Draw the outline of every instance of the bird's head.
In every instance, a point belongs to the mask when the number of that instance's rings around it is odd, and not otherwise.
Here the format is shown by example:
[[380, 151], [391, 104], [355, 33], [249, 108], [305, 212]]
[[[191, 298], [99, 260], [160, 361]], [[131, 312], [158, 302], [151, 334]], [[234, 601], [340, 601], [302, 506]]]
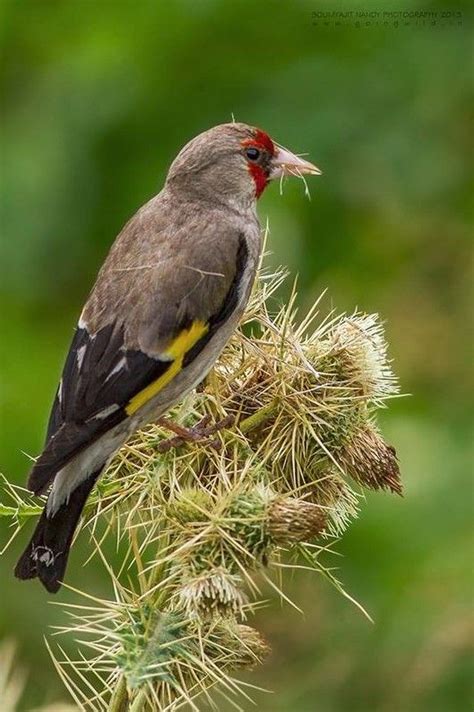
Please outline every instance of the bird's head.
[[320, 175], [321, 171], [316, 166], [277, 144], [263, 130], [240, 123], [229, 123], [216, 126], [200, 134], [184, 146], [170, 167], [167, 179], [167, 186], [172, 189], [184, 190], [203, 199], [207, 198], [221, 202], [229, 201], [244, 206], [255, 201], [262, 193], [270, 180], [286, 175], [300, 176], [305, 174]]

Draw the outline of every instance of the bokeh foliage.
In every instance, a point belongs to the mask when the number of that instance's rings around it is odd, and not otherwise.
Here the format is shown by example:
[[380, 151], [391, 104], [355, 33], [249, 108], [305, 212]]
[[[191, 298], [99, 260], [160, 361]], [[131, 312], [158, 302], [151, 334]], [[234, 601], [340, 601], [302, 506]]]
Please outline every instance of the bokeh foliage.
[[[214, 124], [235, 118], [265, 127], [278, 141], [297, 151], [307, 151], [325, 175], [311, 183], [312, 202], [306, 200], [300, 183], [287, 184], [282, 198], [274, 185], [261, 200], [260, 215], [271, 223], [269, 264], [284, 264], [300, 275], [301, 301], [307, 306], [327, 287], [326, 308], [376, 310], [386, 319], [388, 336], [403, 390], [414, 396], [394, 404], [382, 425], [388, 440], [397, 444], [405, 485], [405, 500], [368, 496], [363, 516], [343, 541], [343, 577], [348, 589], [368, 607], [376, 622], [374, 627], [314, 578], [295, 576], [293, 596], [307, 613], [306, 621], [291, 611], [279, 616], [275, 605], [265, 613], [265, 631], [275, 649], [271, 661], [252, 680], [278, 691], [261, 702], [264, 710], [333, 712], [346, 709], [383, 712], [466, 709], [471, 702], [469, 609], [473, 582], [466, 565], [471, 549], [468, 389], [470, 369], [470, 267], [469, 60], [472, 22], [466, 5], [461, 24], [438, 21], [435, 26], [313, 26], [311, 12], [335, 6], [316, 2], [184, 1], [4, 0], [1, 6], [3, 51], [1, 64], [2, 114], [2, 415], [0, 467], [9, 478], [23, 483], [30, 454], [38, 453], [52, 395], [75, 320], [104, 254], [123, 223], [162, 183], [169, 162], [187, 138]], [[48, 626], [61, 616], [38, 586], [16, 583], [9, 574], [19, 543], [2, 562], [0, 637], [15, 636], [30, 677], [20, 709], [64, 697], [41, 640]], [[80, 541], [70, 564], [72, 585], [88, 577], [88, 588], [103, 594], [107, 582], [99, 564], [82, 571]], [[446, 4], [403, 1], [395, 9], [447, 10]], [[363, 9], [382, 10], [387, 6], [368, 1]], [[349, 1], [343, 9], [361, 7]]]

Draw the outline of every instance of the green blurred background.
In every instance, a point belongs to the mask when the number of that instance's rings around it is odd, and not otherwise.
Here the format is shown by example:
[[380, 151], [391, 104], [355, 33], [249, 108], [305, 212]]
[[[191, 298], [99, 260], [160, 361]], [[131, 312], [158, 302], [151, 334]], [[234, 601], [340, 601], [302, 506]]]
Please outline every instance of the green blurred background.
[[[2, 0], [2, 98], [2, 390], [1, 469], [13, 482], [24, 483], [29, 464], [26, 453], [37, 455], [60, 368], [80, 309], [108, 247], [127, 218], [162, 185], [169, 162], [188, 139], [214, 124], [236, 119], [259, 125], [287, 147], [308, 154], [325, 172], [321, 179], [311, 179], [312, 201], [306, 200], [301, 182], [288, 183], [281, 198], [277, 186], [270, 187], [260, 202], [260, 217], [271, 221], [270, 264], [284, 264], [300, 276], [301, 306], [309, 305], [327, 286], [326, 309], [378, 311], [386, 321], [391, 354], [407, 399], [395, 400], [383, 418], [383, 431], [399, 452], [406, 497], [368, 495], [361, 514], [341, 543], [340, 575], [349, 591], [368, 608], [376, 623], [372, 625], [323, 581], [309, 575], [295, 577], [290, 589], [306, 617], [275, 604], [259, 617], [259, 625], [273, 645], [273, 657], [249, 679], [275, 691], [271, 696], [257, 695], [259, 710], [289, 712], [398, 711], [431, 712], [472, 709], [472, 495], [468, 399], [471, 349], [470, 280], [470, 200], [472, 189], [469, 110], [471, 106], [469, 60], [472, 22], [464, 3], [343, 3], [264, 1], [86, 1]], [[15, 582], [10, 569], [28, 534], [25, 530], [1, 561], [0, 639], [14, 637], [28, 679], [20, 710], [68, 697], [51, 666], [42, 638], [49, 626], [65, 619], [38, 585]], [[386, 16], [387, 26], [366, 25], [367, 18], [316, 18], [311, 13], [326, 10], [421, 10], [434, 12], [435, 23]], [[104, 594], [107, 577], [98, 565], [80, 569], [86, 550], [80, 543], [73, 556], [69, 582]], [[458, 11], [462, 16], [442, 17], [442, 10]]]

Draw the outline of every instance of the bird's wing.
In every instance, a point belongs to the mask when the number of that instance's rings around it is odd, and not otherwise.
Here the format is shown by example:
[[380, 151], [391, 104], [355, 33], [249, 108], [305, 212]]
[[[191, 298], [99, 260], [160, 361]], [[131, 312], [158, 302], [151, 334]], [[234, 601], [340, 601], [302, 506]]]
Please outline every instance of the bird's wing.
[[201, 249], [189, 241], [182, 241], [172, 266], [165, 260], [148, 270], [121, 270], [116, 282], [112, 265], [117, 264], [118, 255], [106, 262], [84, 311], [85, 316], [77, 328], [69, 351], [49, 421], [47, 442], [30, 475], [28, 487], [37, 493], [43, 491], [57, 472], [76, 455], [108, 430], [132, 415], [170, 383], [174, 377], [194, 360], [220, 326], [233, 312], [239, 300], [239, 285], [247, 260], [246, 238], [237, 233], [225, 236], [227, 245], [222, 250], [222, 239], [209, 256], [209, 243]]

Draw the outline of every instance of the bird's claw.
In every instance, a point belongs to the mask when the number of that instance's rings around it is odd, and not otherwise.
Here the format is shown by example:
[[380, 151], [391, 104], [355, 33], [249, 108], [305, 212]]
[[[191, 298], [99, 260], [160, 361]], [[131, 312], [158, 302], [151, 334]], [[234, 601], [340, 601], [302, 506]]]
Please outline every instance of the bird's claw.
[[227, 416], [220, 420], [210, 425], [211, 415], [206, 415], [195, 426], [188, 428], [179, 425], [165, 418], [159, 418], [158, 424], [175, 433], [174, 437], [168, 438], [162, 441], [158, 444], [157, 449], [160, 453], [166, 452], [173, 448], [177, 448], [187, 442], [197, 442], [208, 441], [207, 444], [215, 449], [221, 448], [221, 443], [219, 439], [209, 439], [214, 435], [221, 430], [231, 425], [234, 420], [233, 416]]

